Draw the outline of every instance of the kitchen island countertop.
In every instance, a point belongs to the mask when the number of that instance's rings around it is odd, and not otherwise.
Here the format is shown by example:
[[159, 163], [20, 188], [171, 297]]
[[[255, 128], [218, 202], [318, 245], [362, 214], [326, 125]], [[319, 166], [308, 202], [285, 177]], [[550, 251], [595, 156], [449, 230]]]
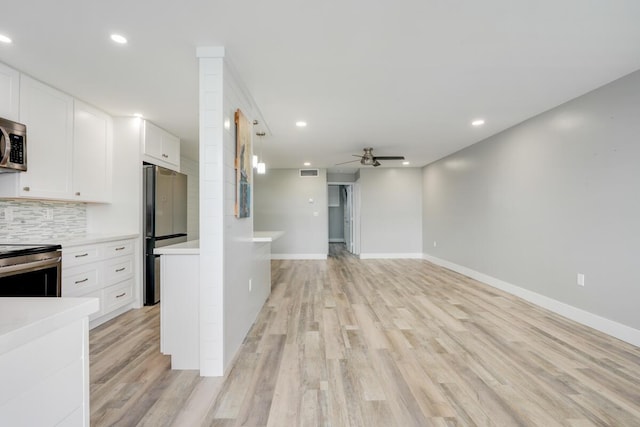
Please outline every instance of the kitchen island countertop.
[[59, 328], [64, 325], [98, 311], [99, 303], [97, 298], [74, 298], [20, 297], [1, 297], [0, 302], [0, 355], [12, 350], [40, 336]]

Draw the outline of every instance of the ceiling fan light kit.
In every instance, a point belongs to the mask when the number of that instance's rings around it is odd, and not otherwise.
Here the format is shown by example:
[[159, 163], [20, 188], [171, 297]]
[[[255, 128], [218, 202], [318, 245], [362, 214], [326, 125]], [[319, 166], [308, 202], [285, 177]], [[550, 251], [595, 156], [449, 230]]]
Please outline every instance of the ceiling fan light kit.
[[[363, 148], [363, 155], [352, 155], [360, 158], [360, 163], [365, 166], [370, 166], [377, 167], [381, 165], [380, 160], [403, 160], [406, 158], [403, 156], [373, 156], [373, 147]], [[355, 162], [359, 160], [355, 160], [336, 164], [339, 165]]]

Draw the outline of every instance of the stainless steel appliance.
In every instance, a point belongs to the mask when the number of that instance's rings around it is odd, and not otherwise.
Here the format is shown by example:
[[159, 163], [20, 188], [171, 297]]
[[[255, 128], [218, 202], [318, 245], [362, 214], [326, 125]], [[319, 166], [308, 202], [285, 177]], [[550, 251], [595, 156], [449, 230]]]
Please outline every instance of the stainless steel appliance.
[[153, 254], [155, 248], [187, 241], [187, 176], [177, 172], [154, 165], [144, 164], [144, 204], [145, 208], [144, 217], [145, 242], [144, 267], [144, 305], [153, 305], [160, 301], [160, 257]]
[[18, 172], [27, 170], [26, 130], [26, 126], [6, 119], [0, 118], [0, 173], [5, 172]]
[[0, 246], [0, 297], [61, 297], [61, 245], [41, 245], [7, 244]]

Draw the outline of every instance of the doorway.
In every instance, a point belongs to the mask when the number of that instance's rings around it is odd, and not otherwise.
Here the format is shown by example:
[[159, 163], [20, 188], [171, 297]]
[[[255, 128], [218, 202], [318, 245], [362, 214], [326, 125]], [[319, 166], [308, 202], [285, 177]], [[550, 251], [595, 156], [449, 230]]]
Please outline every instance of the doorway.
[[358, 190], [357, 183], [328, 183], [328, 199], [329, 237], [328, 235], [329, 244], [344, 244], [344, 248], [347, 252], [357, 255], [359, 252], [357, 203], [355, 202]]

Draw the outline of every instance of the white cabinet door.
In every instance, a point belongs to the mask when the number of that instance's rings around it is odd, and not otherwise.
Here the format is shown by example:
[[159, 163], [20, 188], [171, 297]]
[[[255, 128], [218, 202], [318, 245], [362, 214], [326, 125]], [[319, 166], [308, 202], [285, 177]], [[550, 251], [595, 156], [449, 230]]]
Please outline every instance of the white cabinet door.
[[158, 127], [154, 125], [148, 121], [145, 121], [144, 128], [144, 153], [149, 156], [153, 157], [157, 159], [162, 159], [162, 143], [163, 135], [164, 131]]
[[0, 117], [3, 118], [15, 121], [19, 121], [19, 72], [1, 63], [0, 64]]
[[163, 134], [162, 155], [163, 159], [167, 162], [177, 166], [179, 169], [180, 161], [180, 139], [168, 133]]
[[165, 131], [152, 123], [145, 121], [143, 139], [145, 161], [177, 171], [179, 171], [180, 163], [180, 140], [175, 136]]
[[80, 201], [107, 202], [111, 200], [112, 178], [112, 119], [106, 114], [82, 102], [76, 100], [74, 104], [74, 129], [73, 152], [73, 197]]
[[19, 121], [27, 125], [27, 172], [19, 173], [18, 195], [22, 197], [65, 199], [71, 198], [72, 192], [72, 170], [73, 120], [73, 98], [24, 75], [20, 79], [20, 116]]

